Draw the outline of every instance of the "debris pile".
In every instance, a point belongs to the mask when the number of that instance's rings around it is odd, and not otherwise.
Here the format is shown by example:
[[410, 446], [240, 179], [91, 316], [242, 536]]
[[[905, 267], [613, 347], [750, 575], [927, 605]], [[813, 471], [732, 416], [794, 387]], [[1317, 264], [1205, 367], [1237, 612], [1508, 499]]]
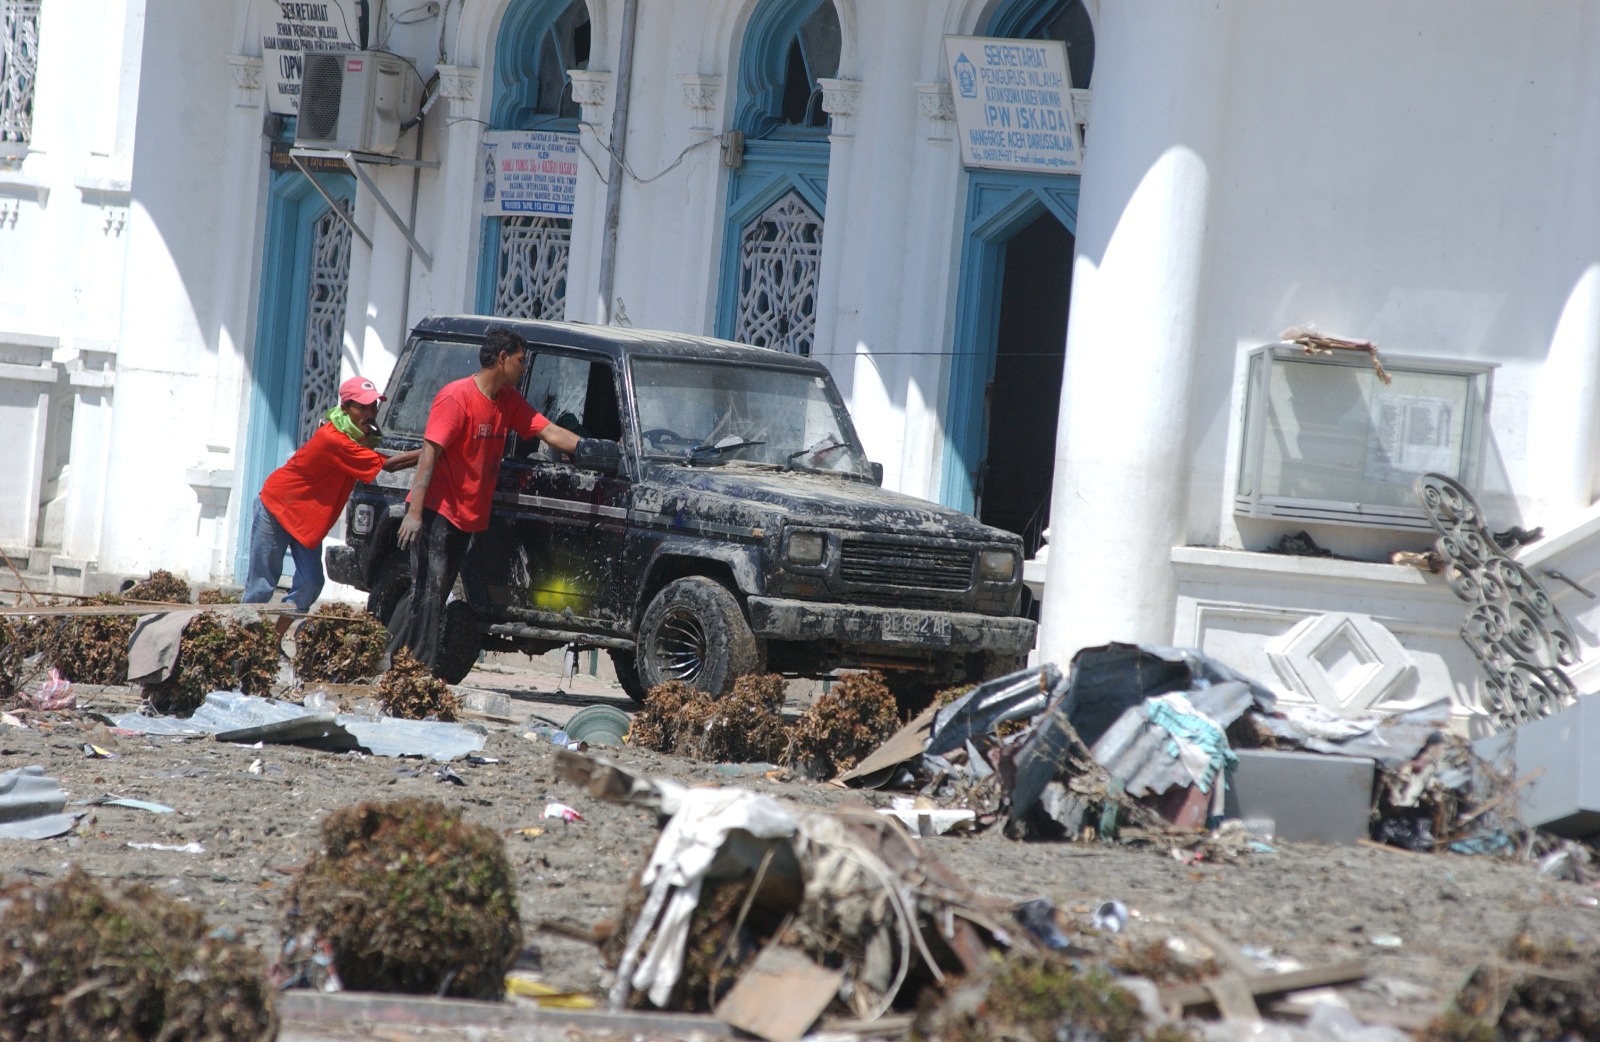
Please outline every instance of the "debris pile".
[[[1030, 935], [1016, 929], [1006, 904], [980, 896], [928, 855], [899, 825], [871, 812], [813, 813], [737, 788], [688, 789], [671, 781], [638, 779], [608, 765], [565, 751], [558, 753], [558, 774], [600, 796], [647, 807], [671, 819], [624, 905], [624, 918], [608, 949], [616, 974], [609, 998], [613, 1008], [642, 1003], [682, 1010], [714, 1010], [719, 1018], [767, 1037], [797, 1037], [827, 1009], [874, 1020], [892, 1009], [910, 1010], [923, 987], [973, 974], [1006, 949], [1038, 953]], [[787, 1019], [784, 1031], [773, 1033], [774, 1016]]]
[[[702, 690], [680, 681], [670, 681], [653, 687], [647, 694], [642, 709], [633, 716], [628, 740], [637, 747], [664, 753], [676, 753], [681, 739], [686, 745], [697, 738], [700, 725], [709, 714], [712, 701]], [[690, 716], [698, 717], [690, 726], [685, 726]]]
[[[1246, 851], [1252, 839], [1241, 831], [1215, 832], [1226, 819], [1253, 819], [1270, 835], [1348, 843], [1371, 833], [1376, 839], [1413, 849], [1480, 853], [1510, 849], [1524, 832], [1503, 799], [1511, 781], [1448, 732], [1448, 705], [1441, 703], [1394, 717], [1340, 718], [1311, 707], [1281, 706], [1272, 691], [1194, 650], [1113, 644], [1079, 651], [1066, 674], [1050, 664], [987, 682], [943, 705], [935, 705], [840, 778], [850, 785], [915, 792], [935, 806], [971, 808], [979, 828], [1000, 821], [1013, 837], [1036, 839], [1116, 838], [1120, 831], [1210, 833], [1219, 853], [1232, 845]], [[1327, 823], [1293, 791], [1296, 784], [1310, 787]]]
[[320, 606], [295, 631], [294, 672], [301, 682], [351, 683], [372, 678], [382, 672], [382, 662], [386, 649], [387, 633], [382, 624], [363, 610], [347, 604], [331, 603]]
[[119, 896], [110, 896], [76, 867], [53, 885], [11, 884], [0, 893], [0, 1036], [56, 1042], [84, 1039], [188, 1039], [197, 1042], [265, 1042], [277, 1036], [276, 996], [259, 951], [212, 934], [200, 913], [145, 886], [130, 887]]
[[1574, 946], [1560, 950], [1541, 949], [1526, 934], [1513, 939], [1503, 957], [1476, 967], [1448, 1009], [1421, 1034], [1425, 1042], [1475, 1042], [1500, 1039], [1592, 1039], [1600, 1037], [1600, 948]]
[[507, 860], [502, 839], [490, 829], [463, 821], [459, 811], [434, 801], [407, 799], [381, 804], [365, 803], [332, 812], [322, 824], [322, 850], [312, 857], [287, 893], [285, 934], [290, 940], [277, 976], [293, 983], [313, 972], [311, 953], [326, 951], [331, 958], [324, 987], [500, 1000], [504, 992], [506, 974], [522, 945], [522, 934], [516, 899], [516, 879]]
[[377, 699], [384, 712], [390, 716], [402, 719], [452, 721], [456, 720], [461, 708], [460, 698], [444, 681], [434, 677], [427, 667], [404, 649], [400, 649], [394, 656], [389, 670], [384, 673], [377, 690]]
[[210, 692], [222, 690], [240, 691], [248, 695], [264, 695], [271, 687], [277, 675], [278, 643], [274, 629], [254, 612], [242, 609], [229, 612], [196, 612], [183, 626], [175, 660], [167, 677], [144, 685], [148, 699], [156, 712], [187, 716], [200, 706]]
[[214, 587], [210, 587], [199, 590], [194, 600], [201, 605], [213, 605], [236, 604], [240, 603], [240, 595], [235, 592], [229, 592], [223, 589]]

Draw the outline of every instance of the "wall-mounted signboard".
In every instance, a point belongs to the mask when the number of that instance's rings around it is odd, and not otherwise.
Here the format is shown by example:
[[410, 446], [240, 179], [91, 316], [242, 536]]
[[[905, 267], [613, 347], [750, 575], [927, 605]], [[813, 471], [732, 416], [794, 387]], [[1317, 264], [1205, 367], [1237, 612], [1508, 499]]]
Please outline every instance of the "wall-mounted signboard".
[[1064, 42], [951, 36], [944, 38], [956, 120], [964, 163], [967, 167], [1066, 174], [1079, 173], [1082, 163], [1082, 147], [1072, 110], [1071, 79]]
[[484, 135], [482, 168], [483, 172], [483, 215], [489, 216], [541, 215], [570, 217], [573, 213], [579, 161], [577, 134], [546, 131], [487, 131]]
[[272, 0], [262, 10], [262, 45], [263, 77], [269, 112], [281, 115], [297, 115], [302, 77], [302, 55], [306, 52], [326, 52], [358, 49], [360, 0], [313, 0], [307, 3], [296, 0]]

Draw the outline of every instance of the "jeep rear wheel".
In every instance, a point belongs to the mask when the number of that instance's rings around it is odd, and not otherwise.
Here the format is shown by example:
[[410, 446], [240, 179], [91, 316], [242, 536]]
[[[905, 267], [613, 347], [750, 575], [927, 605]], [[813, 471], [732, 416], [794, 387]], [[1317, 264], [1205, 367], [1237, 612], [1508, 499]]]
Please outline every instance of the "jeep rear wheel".
[[710, 578], [694, 576], [677, 580], [662, 588], [645, 611], [638, 635], [635, 665], [644, 692], [665, 681], [682, 681], [719, 698], [728, 691], [737, 677], [762, 668], [762, 653], [737, 600], [729, 590]]

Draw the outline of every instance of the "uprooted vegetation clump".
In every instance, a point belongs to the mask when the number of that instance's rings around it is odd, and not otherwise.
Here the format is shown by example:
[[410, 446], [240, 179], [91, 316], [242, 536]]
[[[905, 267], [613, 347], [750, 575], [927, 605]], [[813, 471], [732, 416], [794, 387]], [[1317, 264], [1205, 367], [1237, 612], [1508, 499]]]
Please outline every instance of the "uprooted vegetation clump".
[[196, 603], [203, 605], [212, 605], [235, 604], [240, 603], [240, 594], [219, 588], [211, 587], [202, 589], [196, 595]]
[[8, 617], [0, 617], [0, 699], [10, 699], [22, 683], [21, 673], [25, 650], [21, 641], [18, 622]]
[[279, 646], [273, 627], [250, 613], [241, 616], [205, 611], [193, 617], [184, 628], [173, 674], [165, 681], [144, 686], [152, 707], [158, 712], [177, 715], [189, 715], [204, 702], [207, 693], [220, 690], [236, 690], [248, 695], [267, 695], [276, 677]]
[[699, 746], [690, 753], [702, 759], [720, 762], [776, 762], [789, 746], [790, 734], [780, 714], [786, 691], [785, 679], [775, 674], [750, 674], [738, 678], [729, 694], [713, 703], [700, 729]]
[[377, 687], [377, 700], [385, 713], [393, 717], [418, 720], [433, 719], [447, 722], [456, 720], [461, 709], [461, 699], [445, 681], [433, 676], [427, 667], [404, 649], [400, 649], [393, 657], [390, 668], [383, 675]]
[[318, 607], [311, 616], [300, 624], [294, 635], [295, 651], [293, 663], [296, 677], [303, 682], [349, 683], [374, 677], [380, 674], [387, 641], [387, 630], [373, 616], [354, 606], [335, 602]]
[[1022, 1042], [1053, 1042], [1058, 1039], [1093, 1039], [1108, 1042], [1192, 1042], [1192, 1036], [1174, 1024], [1149, 1025], [1136, 997], [1117, 983], [1108, 970], [1096, 966], [1080, 972], [1064, 959], [1049, 956], [1011, 955], [991, 974], [974, 976], [939, 1003], [927, 1005], [920, 1010], [911, 1036], [915, 1039], [938, 1039], [942, 1042], [982, 1042], [999, 1037]]
[[191, 602], [191, 589], [187, 582], [167, 570], [155, 570], [147, 578], [129, 586], [123, 592], [123, 597], [129, 601], [135, 601], [180, 604], [185, 604]]
[[681, 713], [685, 704], [693, 700], [707, 700], [705, 693], [681, 681], [671, 681], [654, 686], [648, 691], [642, 708], [633, 715], [628, 740], [636, 747], [664, 753], [674, 753], [678, 745]]
[[[39, 653], [67, 679], [78, 684], [119, 685], [127, 683], [127, 659], [130, 639], [137, 619], [133, 614], [39, 616], [29, 624], [28, 643], [30, 653]], [[93, 596], [82, 602], [85, 607], [117, 606], [127, 604], [124, 597], [110, 593]]]
[[287, 935], [326, 941], [338, 976], [345, 988], [498, 1000], [504, 993], [504, 975], [521, 948], [522, 934], [516, 899], [516, 883], [501, 837], [491, 829], [463, 821], [459, 811], [436, 801], [405, 799], [387, 803], [364, 803], [332, 812], [322, 824], [322, 848], [294, 881], [286, 897]]
[[276, 990], [267, 979], [265, 961], [256, 949], [212, 935], [199, 912], [145, 886], [128, 887], [120, 896], [109, 895], [79, 869], [73, 867], [61, 880], [47, 885], [15, 883], [0, 890], [0, 1038], [41, 1042], [75, 1042], [86, 1039], [129, 1040], [166, 1039], [204, 1042], [266, 1042], [277, 1035]]
[[851, 673], [834, 683], [830, 690], [818, 696], [794, 726], [788, 756], [792, 763], [816, 777], [830, 777], [849, 769], [893, 735], [899, 724], [897, 703], [879, 673]]

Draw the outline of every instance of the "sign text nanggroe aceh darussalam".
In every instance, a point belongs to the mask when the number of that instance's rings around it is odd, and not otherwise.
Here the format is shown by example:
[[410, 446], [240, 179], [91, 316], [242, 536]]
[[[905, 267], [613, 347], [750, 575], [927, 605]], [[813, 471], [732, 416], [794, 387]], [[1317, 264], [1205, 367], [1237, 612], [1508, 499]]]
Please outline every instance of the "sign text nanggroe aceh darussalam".
[[1065, 43], [1052, 41], [947, 36], [945, 46], [958, 134], [964, 164], [969, 167], [1076, 175], [1081, 170], [1082, 152], [1078, 128], [1072, 114], [1071, 80]]

